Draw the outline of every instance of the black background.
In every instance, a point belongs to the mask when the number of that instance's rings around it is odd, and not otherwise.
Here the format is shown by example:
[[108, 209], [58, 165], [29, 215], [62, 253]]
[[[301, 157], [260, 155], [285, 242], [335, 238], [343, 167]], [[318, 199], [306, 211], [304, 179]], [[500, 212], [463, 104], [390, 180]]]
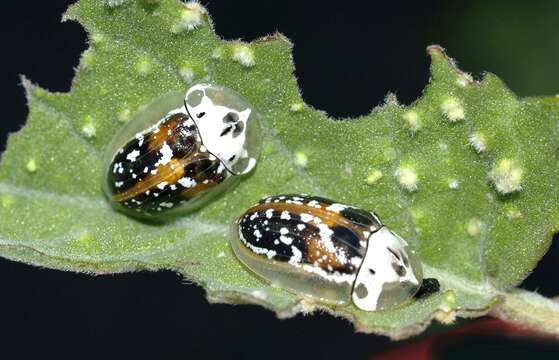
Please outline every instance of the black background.
[[[96, 277], [37, 268], [0, 259], [0, 358], [151, 358], [176, 359], [221, 358], [337, 358], [362, 359], [400, 345], [381, 337], [354, 333], [351, 324], [321, 313], [280, 321], [272, 313], [254, 306], [208, 305], [202, 290], [170, 272], [126, 274]], [[510, 65], [517, 49], [528, 48], [548, 55], [537, 57], [539, 67], [557, 68], [557, 52], [552, 53], [546, 47], [559, 48], [543, 40], [539, 34], [550, 20], [546, 15], [548, 2], [538, 2], [534, 14], [518, 5], [516, 14], [509, 11], [513, 2], [501, 1], [493, 2], [494, 23], [484, 25], [506, 33], [511, 24], [525, 35], [515, 45], [495, 40], [478, 28], [469, 27], [464, 18], [472, 17], [481, 2], [467, 1], [451, 4], [445, 1], [421, 2], [394, 1], [380, 5], [373, 2], [305, 2], [299, 1], [259, 2], [215, 0], [206, 4], [213, 17], [217, 33], [225, 38], [251, 40], [278, 30], [293, 40], [297, 76], [306, 102], [337, 117], [362, 115], [381, 102], [388, 91], [395, 92], [402, 103], [410, 103], [419, 96], [429, 76], [425, 47], [433, 42], [447, 47], [449, 54], [460, 59], [461, 68], [477, 75], [484, 69], [497, 73], [520, 95], [550, 94], [559, 92], [559, 81], [548, 80], [535, 69], [530, 77], [522, 78], [534, 64], [530, 57], [519, 57]], [[2, 115], [0, 122], [0, 150], [4, 150], [7, 133], [18, 130], [23, 124], [27, 113], [24, 94], [17, 75], [24, 74], [43, 87], [53, 91], [68, 91], [80, 54], [86, 47], [86, 34], [77, 23], [60, 23], [60, 16], [72, 1], [20, 1], [2, 5], [0, 28], [2, 55], [1, 59]], [[519, 356], [557, 356], [558, 346], [530, 344], [485, 338], [450, 353], [446, 357], [512, 354]], [[553, 272], [559, 259], [559, 250], [555, 244], [535, 271], [521, 286], [550, 296], [559, 294], [559, 287]]]

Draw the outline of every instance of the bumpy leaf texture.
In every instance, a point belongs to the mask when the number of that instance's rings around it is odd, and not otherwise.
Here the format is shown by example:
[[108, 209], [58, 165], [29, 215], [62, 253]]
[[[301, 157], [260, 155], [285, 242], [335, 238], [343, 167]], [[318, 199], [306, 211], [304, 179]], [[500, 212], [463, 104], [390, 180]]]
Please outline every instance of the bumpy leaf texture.
[[[420, 99], [410, 106], [400, 106], [393, 97], [361, 118], [335, 121], [302, 101], [295, 78], [289, 40], [278, 34], [249, 43], [223, 41], [214, 33], [207, 11], [197, 3], [183, 4], [176, 0], [107, 2], [83, 0], [70, 8], [64, 18], [79, 21], [89, 32], [90, 47], [83, 55], [70, 93], [50, 93], [24, 80], [30, 111], [26, 127], [11, 136], [0, 166], [0, 254], [6, 258], [51, 268], [100, 274], [142, 270], [171, 269], [206, 288], [211, 301], [260, 304], [284, 316], [321, 309], [352, 320], [358, 330], [402, 338], [421, 331], [433, 318], [448, 323], [458, 316], [477, 316], [488, 313], [556, 335], [559, 331], [559, 309], [553, 301], [512, 288], [527, 276], [548, 248], [558, 222], [558, 169], [557, 164], [559, 100], [555, 98], [518, 99], [496, 76], [487, 73], [479, 83], [458, 69], [439, 46], [429, 47], [432, 77]], [[441, 292], [394, 310], [367, 313], [352, 306], [328, 307], [303, 300], [295, 295], [268, 285], [251, 274], [236, 260], [227, 241], [230, 222], [263, 196], [283, 192], [301, 192], [324, 196], [376, 211], [390, 227], [416, 245], [427, 275], [441, 281]], [[113, 211], [101, 192], [103, 150], [114, 134], [144, 105], [165, 92], [184, 91], [190, 83], [203, 80], [223, 84], [242, 94], [265, 116], [263, 153], [255, 172], [243, 179], [240, 185], [197, 212], [165, 225], [147, 224]]]

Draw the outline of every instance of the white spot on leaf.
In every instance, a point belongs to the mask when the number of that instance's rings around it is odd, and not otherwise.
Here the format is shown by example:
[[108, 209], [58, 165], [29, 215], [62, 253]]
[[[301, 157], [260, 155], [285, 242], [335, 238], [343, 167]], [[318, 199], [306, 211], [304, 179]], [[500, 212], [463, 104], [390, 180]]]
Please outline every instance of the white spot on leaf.
[[470, 144], [475, 150], [478, 154], [485, 152], [487, 148], [487, 142], [485, 137], [483, 133], [479, 131], [478, 131], [476, 132], [475, 132], [469, 136], [469, 142]]
[[417, 191], [419, 182], [418, 174], [412, 167], [406, 166], [401, 166], [396, 170], [395, 174], [399, 183], [402, 187], [408, 191], [413, 192]]
[[236, 61], [242, 65], [246, 67], [251, 67], [255, 65], [255, 61], [254, 54], [253, 50], [248, 46], [244, 44], [234, 44], [233, 50], [232, 59]]
[[489, 177], [494, 184], [497, 191], [502, 194], [508, 194], [522, 190], [523, 170], [521, 166], [513, 159], [504, 158], [497, 162], [489, 173]]
[[406, 121], [406, 125], [410, 132], [414, 133], [418, 131], [422, 126], [422, 123], [418, 113], [416, 111], [410, 110], [403, 115], [403, 119]]
[[465, 111], [463, 107], [460, 103], [456, 98], [451, 97], [447, 99], [441, 104], [440, 108], [444, 116], [451, 122], [456, 122], [465, 119]]

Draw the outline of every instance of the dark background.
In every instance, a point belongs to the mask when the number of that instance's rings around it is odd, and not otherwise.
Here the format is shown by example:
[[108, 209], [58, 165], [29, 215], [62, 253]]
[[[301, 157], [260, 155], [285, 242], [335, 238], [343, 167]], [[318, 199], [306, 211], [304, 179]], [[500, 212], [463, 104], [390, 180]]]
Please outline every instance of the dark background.
[[[307, 102], [337, 117], [362, 115], [381, 102], [388, 91], [395, 92], [402, 103], [410, 103], [419, 96], [429, 76], [425, 47], [436, 42], [447, 48], [449, 55], [459, 60], [460, 67], [478, 77], [485, 70], [496, 73], [520, 96], [559, 94], [559, 1], [480, 1], [384, 2], [380, 5], [373, 2], [349, 1], [314, 2], [290, 1], [259, 2], [213, 0], [204, 2], [213, 17], [218, 34], [225, 38], [251, 40], [278, 30], [288, 36], [295, 44], [294, 57], [300, 86]], [[0, 259], [0, 358], [152, 358], [175, 359], [224, 358], [333, 358], [363, 359], [404, 344], [392, 342], [382, 337], [354, 333], [351, 324], [321, 313], [280, 321], [270, 312], [254, 306], [208, 305], [202, 290], [170, 272], [126, 274], [96, 277], [37, 268]], [[0, 122], [0, 151], [4, 149], [7, 133], [18, 130], [24, 123], [27, 113], [23, 89], [17, 74], [24, 74], [43, 87], [53, 91], [68, 91], [80, 54], [86, 47], [86, 34], [77, 23], [60, 23], [60, 17], [71, 1], [46, 1], [13, 1], [2, 5], [0, 17], [2, 118]], [[558, 345], [532, 343], [484, 337], [444, 351], [444, 358], [501, 355], [546, 358], [558, 357]], [[555, 245], [522, 287], [550, 296], [559, 295], [559, 285], [554, 276], [559, 257], [559, 246]]]

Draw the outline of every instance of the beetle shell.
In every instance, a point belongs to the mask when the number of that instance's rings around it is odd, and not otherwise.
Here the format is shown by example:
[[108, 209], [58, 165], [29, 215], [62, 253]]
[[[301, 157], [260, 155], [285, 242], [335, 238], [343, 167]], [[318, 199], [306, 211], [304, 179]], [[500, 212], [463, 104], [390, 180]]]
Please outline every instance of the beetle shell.
[[115, 136], [105, 153], [105, 172], [104, 192], [114, 206], [133, 215], [143, 217], [156, 217], [171, 212], [186, 211], [194, 209], [234, 184], [240, 175], [250, 172], [254, 168], [260, 148], [258, 114], [236, 93], [225, 87], [206, 84], [196, 84], [185, 93], [170, 93], [159, 98], [138, 113], [136, 117]]
[[422, 280], [422, 268], [414, 252], [405, 241], [384, 226], [376, 214], [351, 206], [334, 202], [324, 198], [302, 195], [280, 195], [265, 198], [249, 209], [234, 223], [231, 244], [236, 255], [248, 268], [266, 280], [283, 288], [325, 303], [344, 305], [352, 302], [361, 309], [371, 311], [392, 308], [410, 300], [420, 287]]

